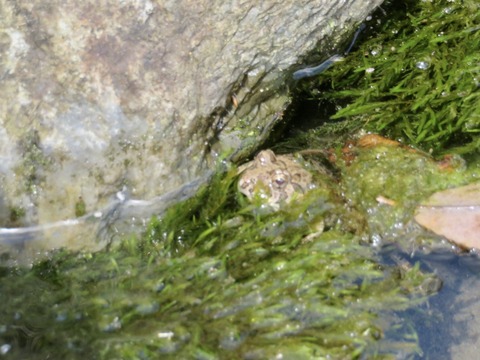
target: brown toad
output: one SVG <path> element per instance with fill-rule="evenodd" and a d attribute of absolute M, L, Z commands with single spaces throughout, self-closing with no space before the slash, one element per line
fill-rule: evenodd
<path fill-rule="evenodd" d="M 308 191 L 316 187 L 312 180 L 312 174 L 305 167 L 300 158 L 290 155 L 275 155 L 273 151 L 269 150 L 263 150 L 251 161 L 243 165 L 239 169 L 240 177 L 238 183 L 238 189 L 251 200 L 258 197 L 275 209 L 278 209 L 281 203 L 288 203 L 294 199 L 302 196 Z"/>
<path fill-rule="evenodd" d="M 279 210 L 283 204 L 287 204 L 297 199 L 305 198 L 307 193 L 311 194 L 303 205 L 308 206 L 303 210 L 308 210 L 301 216 L 307 221 L 314 232 L 311 236 L 315 236 L 323 231 L 324 227 L 330 228 L 336 226 L 352 233 L 360 233 L 365 227 L 364 217 L 355 209 L 346 204 L 342 195 L 337 192 L 338 180 L 324 163 L 310 159 L 305 162 L 301 155 L 316 156 L 323 155 L 324 151 L 311 149 L 303 151 L 296 155 L 276 155 L 270 150 L 263 150 L 251 161 L 239 167 L 238 190 L 250 200 L 255 200 L 270 207 L 274 211 Z"/>

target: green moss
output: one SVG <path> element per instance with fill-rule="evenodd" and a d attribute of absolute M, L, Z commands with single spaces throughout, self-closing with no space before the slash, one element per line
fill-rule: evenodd
<path fill-rule="evenodd" d="M 25 209 L 20 207 L 11 207 L 10 210 L 10 214 L 9 218 L 10 224 L 14 224 L 12 225 L 14 226 L 20 223 L 20 222 L 25 215 Z"/>
<path fill-rule="evenodd" d="M 310 225 L 315 219 L 308 214 L 319 200 L 313 196 L 276 213 L 260 214 L 231 188 L 235 186 L 235 170 L 218 177 L 196 197 L 170 209 L 163 218 L 153 219 L 145 238 L 124 240 L 116 251 L 75 255 L 60 251 L 49 260 L 36 265 L 30 270 L 4 270 L 0 278 L 2 308 L 0 314 L 4 327 L 0 335 L 2 341 L 13 345 L 12 356 L 28 357 L 34 352 L 39 359 L 50 354 L 64 358 L 83 357 L 136 359 L 173 358 L 273 358 L 279 353 L 297 358 L 355 358 L 369 354 L 369 358 L 391 358 L 400 344 L 413 354 L 420 351 L 413 329 L 397 327 L 397 320 L 388 315 L 393 311 L 407 309 L 424 302 L 428 295 L 418 290 L 425 281 L 435 277 L 415 267 L 407 268 L 400 277 L 396 266 L 382 265 L 374 248 L 365 245 L 354 235 L 335 228 L 307 241 L 304 236 L 311 233 Z M 403 340 L 393 346 L 383 340 L 386 331 Z"/>
<path fill-rule="evenodd" d="M 86 213 L 86 206 L 85 202 L 81 196 L 80 196 L 75 204 L 75 216 L 77 217 L 81 217 L 85 215 Z"/>
<path fill-rule="evenodd" d="M 185 358 L 214 359 L 273 358 L 280 354 L 293 358 L 394 358 L 398 351 L 412 355 L 421 353 L 417 335 L 409 319 L 393 315 L 404 310 L 421 312 L 428 297 L 438 291 L 440 280 L 434 275 L 403 261 L 391 266 L 381 260 L 378 247 L 364 242 L 366 235 L 349 232 L 347 227 L 332 225 L 320 235 L 310 236 L 318 216 L 333 211 L 342 223 L 348 222 L 349 212 L 345 212 L 322 191 L 313 191 L 302 201 L 294 202 L 276 213 L 262 213 L 235 190 L 237 173 L 233 170 L 220 174 L 195 197 L 169 209 L 163 218 L 154 218 L 142 239 L 125 239 L 115 250 L 89 254 L 77 254 L 61 251 L 29 270 L 2 269 L 0 273 L 0 297 L 1 341 L 12 345 L 11 355 L 18 358 L 45 357 L 53 354 L 60 358 L 120 358 L 124 359 Z M 414 239 L 408 224 L 415 204 L 435 190 L 471 181 L 479 176 L 478 169 L 468 170 L 463 166 L 445 171 L 424 154 L 407 149 L 392 146 L 356 150 L 354 162 L 338 163 L 342 181 L 340 188 L 349 204 L 367 217 L 369 236 L 383 235 L 382 241 Z M 396 202 L 396 206 L 388 206 L 377 201 L 379 194 Z"/>
<path fill-rule="evenodd" d="M 419 203 L 433 193 L 444 189 L 463 185 L 477 181 L 480 176 L 480 170 L 473 163 L 468 170 L 463 161 L 452 161 L 452 167 L 444 168 L 427 155 L 412 149 L 390 146 L 379 146 L 369 149 L 357 149 L 355 161 L 341 165 L 342 181 L 341 187 L 349 203 L 365 214 L 369 227 L 369 238 L 374 239 L 380 239 L 384 242 L 394 242 L 409 250 L 425 245 L 429 247 L 440 245 L 438 239 L 434 237 L 419 236 L 413 232 L 418 230 L 413 221 L 414 212 Z"/>
<path fill-rule="evenodd" d="M 334 101 L 339 109 L 331 119 L 344 120 L 350 129 L 363 127 L 374 132 L 380 132 L 393 138 L 402 138 L 427 150 L 431 149 L 436 153 L 450 152 L 467 153 L 480 147 L 480 122 L 477 110 L 480 106 L 479 86 L 480 70 L 478 66 L 480 59 L 480 10 L 478 2 L 473 0 L 454 2 L 446 1 L 409 1 L 386 6 L 387 16 L 379 16 L 378 25 L 371 21 L 369 35 L 356 52 L 349 54 L 346 61 L 336 64 L 328 71 L 311 81 L 303 81 L 300 91 L 295 97 L 317 99 L 321 104 L 327 101 Z M 393 16 L 403 11 L 407 16 Z M 332 130 L 338 129 L 338 122 Z"/>
<path fill-rule="evenodd" d="M 25 178 L 25 189 L 28 194 L 36 194 L 36 188 L 44 179 L 43 170 L 51 166 L 51 160 L 45 155 L 41 145 L 39 134 L 36 130 L 29 130 L 19 142 L 18 146 L 22 154 L 22 164 L 17 167 L 16 171 L 19 175 L 19 178 Z"/>

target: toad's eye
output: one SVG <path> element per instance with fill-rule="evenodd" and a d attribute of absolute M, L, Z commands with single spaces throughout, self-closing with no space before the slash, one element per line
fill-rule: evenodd
<path fill-rule="evenodd" d="M 274 187 L 279 189 L 284 188 L 289 181 L 289 175 L 280 170 L 278 170 L 276 171 L 275 172 L 272 180 L 272 184 Z"/>
<path fill-rule="evenodd" d="M 277 184 L 280 187 L 284 185 L 286 181 L 284 178 L 279 178 L 275 179 L 276 186 Z"/>

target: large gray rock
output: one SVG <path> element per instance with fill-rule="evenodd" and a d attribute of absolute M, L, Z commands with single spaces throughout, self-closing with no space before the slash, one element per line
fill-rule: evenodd
<path fill-rule="evenodd" d="M 146 199 L 171 191 L 202 177 L 213 168 L 217 155 L 230 156 L 248 152 L 264 139 L 288 101 L 286 83 L 291 79 L 292 67 L 323 38 L 338 39 L 352 31 L 381 0 L 319 0 L 253 1 L 178 0 L 172 1 L 129 0 L 122 1 L 24 0 L 14 1 L 0 0 L 0 226 L 27 226 L 50 223 L 75 217 L 75 206 L 82 199 L 86 206 L 87 213 L 107 206 L 116 192 L 127 186 L 133 198 Z"/>

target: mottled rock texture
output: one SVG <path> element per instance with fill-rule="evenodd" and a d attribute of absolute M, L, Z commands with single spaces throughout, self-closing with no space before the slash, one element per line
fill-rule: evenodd
<path fill-rule="evenodd" d="M 106 205 L 117 191 L 127 185 L 134 198 L 148 199 L 190 182 L 212 168 L 217 153 L 228 154 L 247 152 L 264 138 L 287 102 L 287 81 L 302 59 L 322 39 L 339 39 L 363 19 L 381 0 L 299 0 L 265 1 L 203 0 L 197 1 L 97 0 L 0 0 L 0 206 L 0 226 L 24 226 L 75 217 L 75 205 L 82 199 L 88 213 Z"/>

